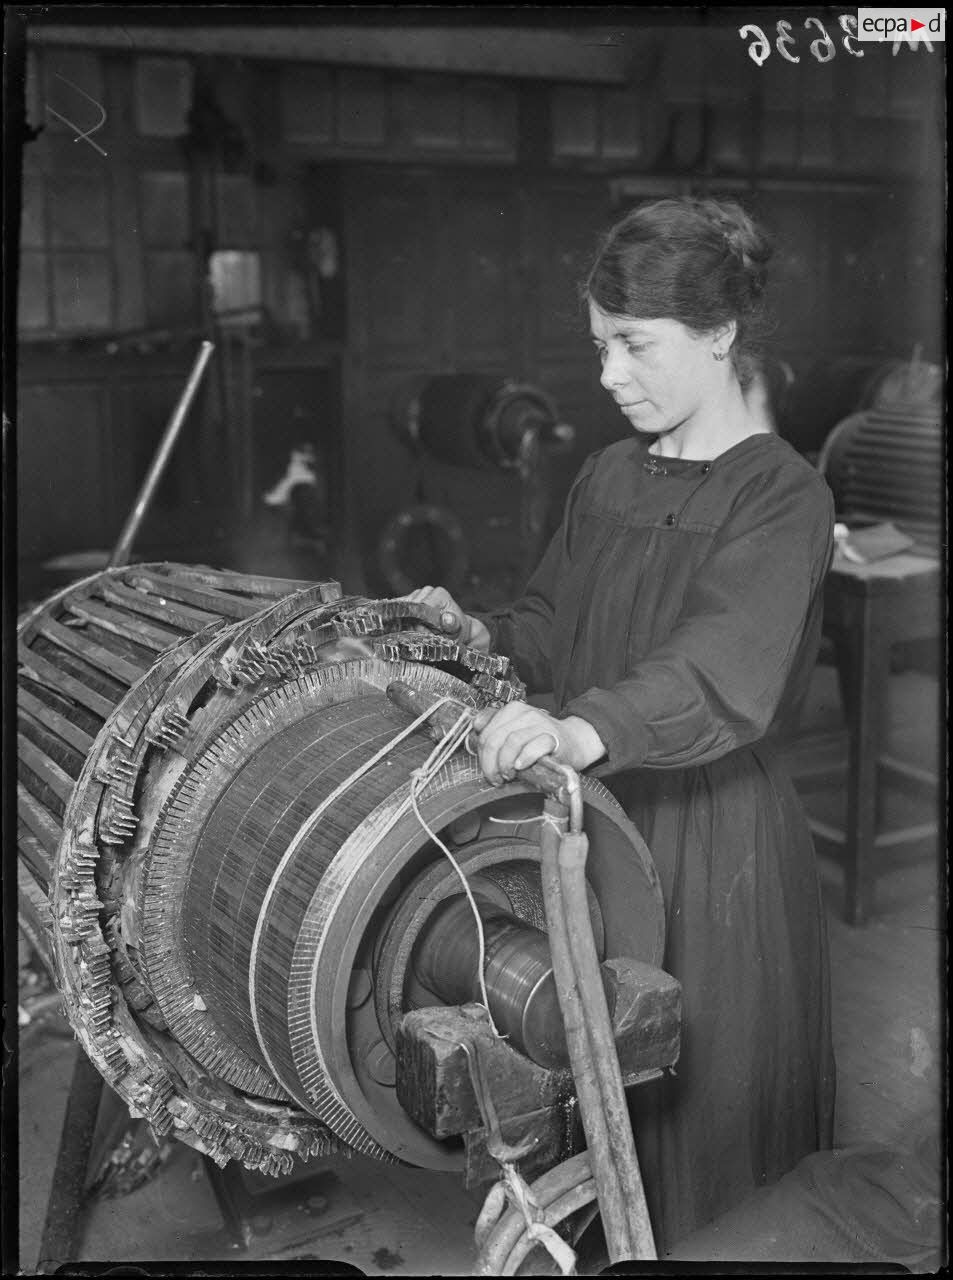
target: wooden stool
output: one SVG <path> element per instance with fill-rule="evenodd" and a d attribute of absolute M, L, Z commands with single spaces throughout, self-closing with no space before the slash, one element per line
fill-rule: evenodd
<path fill-rule="evenodd" d="M 848 732 L 846 831 L 814 818 L 808 818 L 819 852 L 832 851 L 844 861 L 846 917 L 852 925 L 864 924 L 873 907 L 877 851 L 902 846 L 921 846 L 924 852 L 935 853 L 939 828 L 936 820 L 889 831 L 878 831 L 882 783 L 887 780 L 935 793 L 939 781 L 935 774 L 881 753 L 892 644 L 919 639 L 938 640 L 941 634 L 941 586 L 938 560 L 914 553 L 903 553 L 861 566 L 836 556 L 825 587 L 824 635 L 832 641 L 836 652 Z M 830 779 L 830 763 L 819 762 L 812 768 L 796 767 L 795 779 L 802 790 L 822 776 Z"/>

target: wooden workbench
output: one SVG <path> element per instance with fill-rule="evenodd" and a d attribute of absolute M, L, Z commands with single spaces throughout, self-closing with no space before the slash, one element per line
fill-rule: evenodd
<path fill-rule="evenodd" d="M 916 846 L 935 854 L 939 826 L 935 820 L 888 831 L 880 829 L 883 789 L 888 782 L 935 792 L 939 780 L 935 774 L 884 754 L 882 749 L 892 645 L 913 640 L 940 640 L 943 592 L 938 559 L 908 552 L 859 566 L 837 555 L 825 586 L 824 634 L 834 643 L 848 729 L 846 830 L 812 817 L 810 823 L 819 851 L 832 847 L 843 861 L 845 876 L 845 914 L 849 924 L 864 924 L 873 908 L 878 852 L 896 847 Z M 812 776 L 829 775 L 829 766 L 819 763 Z M 803 785 L 813 774 L 798 770 L 798 784 Z"/>

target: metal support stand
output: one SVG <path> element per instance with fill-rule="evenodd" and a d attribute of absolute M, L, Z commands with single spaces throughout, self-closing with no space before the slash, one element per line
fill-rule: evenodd
<path fill-rule="evenodd" d="M 252 1242 L 253 1234 L 252 1226 L 248 1220 L 246 1198 L 241 1190 L 240 1178 L 236 1166 L 232 1163 L 222 1169 L 209 1156 L 202 1154 L 203 1166 L 231 1243 L 238 1249 L 247 1250 Z"/>
<path fill-rule="evenodd" d="M 68 1096 L 37 1264 L 37 1274 L 54 1274 L 62 1265 L 77 1261 L 82 1244 L 91 1152 L 101 1108 L 106 1100 L 104 1080 L 83 1050 L 78 1048 Z M 250 1202 L 243 1190 L 237 1166 L 231 1165 L 222 1170 L 206 1155 L 202 1161 L 230 1242 L 243 1251 L 248 1249 L 253 1237 Z"/>
<path fill-rule="evenodd" d="M 64 1263 L 75 1260 L 82 1240 L 82 1220 L 89 1158 L 105 1082 L 85 1053 L 79 1048 L 76 1056 L 40 1247 L 37 1269 L 39 1274 L 51 1274 Z"/>

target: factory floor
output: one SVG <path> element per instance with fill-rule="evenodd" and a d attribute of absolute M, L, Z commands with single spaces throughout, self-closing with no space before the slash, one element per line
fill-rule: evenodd
<path fill-rule="evenodd" d="M 93 1196 L 87 1205 L 77 1259 L 117 1263 L 311 1260 L 310 1274 L 322 1274 L 321 1262 L 349 1263 L 368 1275 L 470 1275 L 474 1260 L 472 1229 L 481 1201 L 452 1176 L 338 1157 L 307 1166 L 292 1185 L 244 1183 L 255 1204 L 243 1246 L 229 1238 L 201 1157 L 182 1143 L 155 1153 L 139 1134 L 141 1161 L 159 1163 L 151 1177 L 123 1194 Z M 942 1014 L 946 951 L 945 852 L 938 840 L 935 857 L 913 861 L 894 851 L 885 854 L 877 885 L 876 912 L 864 928 L 851 928 L 842 921 L 842 875 L 836 862 L 820 860 L 829 920 L 838 1080 L 835 1146 L 877 1144 L 898 1155 L 897 1169 L 917 1138 L 932 1138 L 935 1166 L 926 1169 L 926 1190 L 917 1202 L 933 1208 L 919 1223 L 939 1221 L 944 1109 L 945 1039 Z M 48 1196 L 77 1046 L 56 1014 L 23 1027 L 20 1067 L 20 1274 L 35 1274 Z M 858 1256 L 835 1232 L 804 1232 L 804 1220 L 795 1225 L 781 1184 L 777 1192 L 758 1191 L 750 1202 L 681 1243 L 669 1256 L 674 1260 L 713 1262 L 857 1262 Z M 936 767 L 943 715 L 937 676 L 910 667 L 890 677 L 889 750 L 926 767 Z M 833 669 L 818 666 L 801 731 L 837 729 L 841 718 Z M 122 1116 L 113 1115 L 114 1141 L 127 1129 Z M 110 1153 L 108 1147 L 98 1152 L 92 1174 Z"/>

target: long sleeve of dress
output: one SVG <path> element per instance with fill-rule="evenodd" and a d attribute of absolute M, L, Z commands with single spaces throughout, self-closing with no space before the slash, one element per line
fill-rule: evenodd
<path fill-rule="evenodd" d="M 547 692 L 553 688 L 551 657 L 556 595 L 561 569 L 568 554 L 567 537 L 573 522 L 573 511 L 577 495 L 592 471 L 597 455 L 592 455 L 584 465 L 574 483 L 567 499 L 563 522 L 553 536 L 541 561 L 528 583 L 523 596 L 506 609 L 487 614 L 477 614 L 490 631 L 490 651 L 503 653 L 510 657 L 518 674 L 525 682 L 530 694 Z"/>
<path fill-rule="evenodd" d="M 665 769 L 704 764 L 763 736 L 771 723 L 808 626 L 820 630 L 821 586 L 831 559 L 833 508 L 825 485 L 807 480 L 801 467 L 784 467 L 745 486 L 689 582 L 673 627 L 662 643 L 629 668 L 623 678 L 607 687 L 590 687 L 562 707 L 561 714 L 579 716 L 592 724 L 607 747 L 608 761 L 598 769 L 599 774 L 637 767 Z"/>

